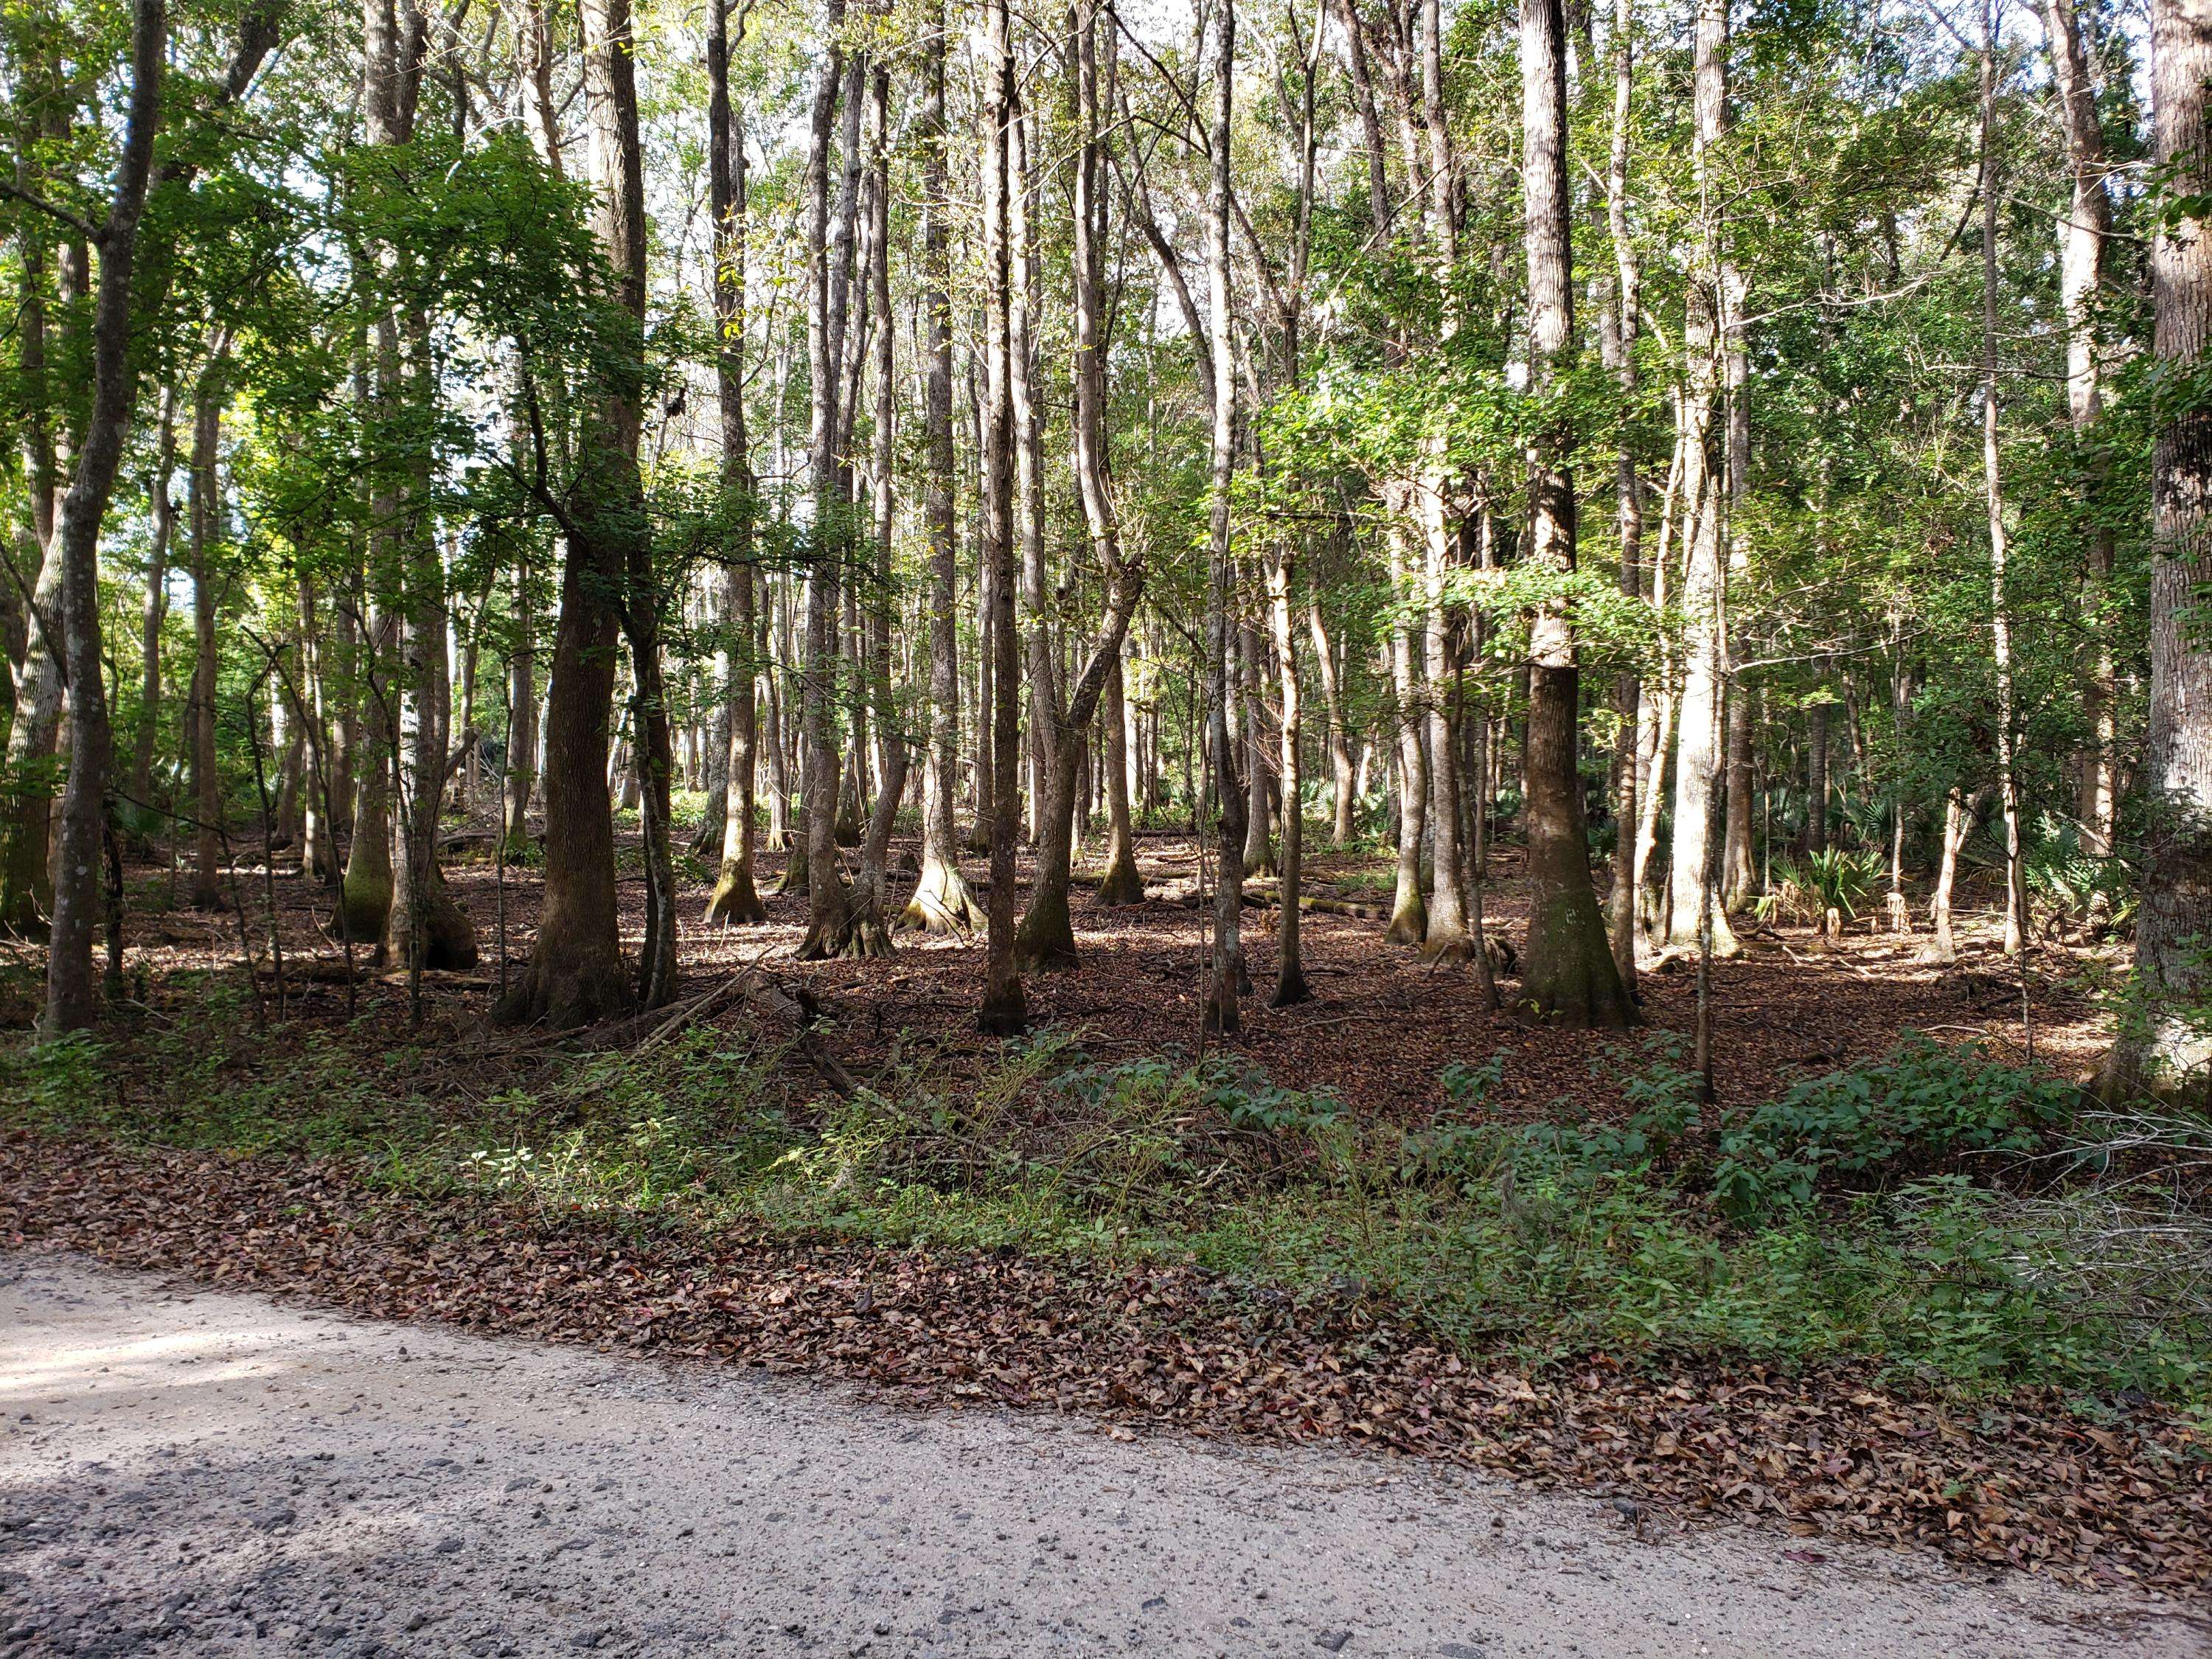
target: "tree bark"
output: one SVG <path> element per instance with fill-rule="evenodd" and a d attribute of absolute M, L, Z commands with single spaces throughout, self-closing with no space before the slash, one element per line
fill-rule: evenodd
<path fill-rule="evenodd" d="M 703 917 L 708 924 L 732 927 L 763 922 L 768 916 L 755 881 L 755 794 L 758 731 L 754 638 L 757 629 L 753 532 L 757 498 L 744 400 L 747 268 L 747 168 L 742 123 L 732 108 L 729 82 L 729 0 L 711 0 L 708 56 L 709 76 L 709 192 L 714 222 L 714 306 L 718 325 L 717 377 L 725 514 L 732 524 L 732 539 L 720 594 L 725 629 L 723 802 L 720 870 Z M 738 36 L 742 40 L 744 12 L 741 8 Z"/>
<path fill-rule="evenodd" d="M 1031 699 L 1046 786 L 1037 803 L 1041 830 L 1030 904 L 1020 925 L 1017 949 L 1024 969 L 1073 967 L 1078 957 L 1068 907 L 1079 769 L 1087 748 L 1086 737 L 1110 678 L 1117 673 L 1121 647 L 1144 582 L 1142 563 L 1125 559 L 1114 499 L 1105 406 L 1107 340 L 1103 251 L 1107 234 L 1097 34 L 1098 0 L 1076 0 L 1071 16 L 1077 126 L 1073 205 L 1074 465 L 1090 550 L 1106 589 L 1100 626 L 1063 701 L 1043 617 L 1043 566 L 1038 526 L 1032 516 L 1024 526 L 1026 576 L 1032 612 Z M 1029 444 L 1035 411 L 1018 367 L 1026 325 L 1014 336 L 1018 422 Z M 1109 23 L 1109 52 L 1116 38 Z"/>
<path fill-rule="evenodd" d="M 1699 265 L 1690 281 L 1684 335 L 1686 388 L 1682 401 L 1684 459 L 1681 496 L 1686 520 L 1682 596 L 1684 665 L 1679 708 L 1668 944 L 1678 947 L 1698 947 L 1711 873 L 1710 830 L 1713 814 L 1724 811 L 1721 705 L 1725 696 L 1727 573 L 1721 533 L 1727 492 L 1724 471 L 1711 465 L 1717 374 L 1716 313 L 1723 264 L 1712 153 L 1726 131 L 1729 0 L 1699 0 L 1695 27 L 1693 158 L 1699 187 Z M 1727 957 L 1739 950 L 1723 910 L 1711 906 L 1712 952 Z"/>
<path fill-rule="evenodd" d="M 1332 842 L 1340 847 L 1347 845 L 1356 835 L 1357 769 L 1352 751 L 1339 674 L 1318 600 L 1309 600 L 1307 619 L 1327 719 L 1327 738 L 1332 773 Z"/>
<path fill-rule="evenodd" d="M 1531 915 L 1522 969 L 1522 996 L 1538 1016 L 1571 1027 L 1625 1028 L 1633 1013 L 1613 959 L 1592 884 L 1577 756 L 1579 675 L 1571 623 L 1563 603 L 1540 605 L 1531 623 L 1529 714 L 1524 759 Z M 1553 390 L 1559 363 L 1571 351 L 1573 327 L 1569 182 L 1566 159 L 1566 42 L 1561 0 L 1520 0 L 1520 52 L 1523 100 L 1523 196 L 1529 303 L 1530 382 L 1540 395 Z M 1564 461 L 1574 448 L 1572 428 L 1564 416 L 1531 453 L 1529 562 L 1566 573 L 1575 568 L 1576 532 L 1573 483 Z"/>
<path fill-rule="evenodd" d="M 911 753 L 892 696 L 889 614 L 895 517 L 893 471 L 896 431 L 896 387 L 889 258 L 890 184 L 889 150 L 890 74 L 880 60 L 872 60 L 868 76 L 871 161 L 869 179 L 869 291 L 874 319 L 872 342 L 875 403 L 871 462 L 872 574 L 862 602 L 862 626 L 855 647 L 864 653 L 863 677 L 877 739 L 878 769 L 873 803 L 862 839 L 860 866 L 852 893 L 853 925 L 846 954 L 860 957 L 887 957 L 894 949 L 884 908 L 889 844 L 906 786 Z M 859 775 L 862 745 L 856 732 L 854 772 Z"/>
<path fill-rule="evenodd" d="M 850 507 L 847 473 L 838 445 L 840 383 L 853 252 L 854 191 L 842 192 L 833 233 L 829 167 L 846 70 L 842 41 L 843 0 L 829 0 L 829 42 L 815 95 L 805 180 L 807 254 L 810 261 L 808 343 L 810 387 L 809 469 L 813 507 L 805 623 L 802 724 L 806 747 L 802 786 L 810 919 L 800 951 L 803 960 L 842 955 L 850 939 L 850 896 L 840 866 L 836 833 L 842 769 L 832 706 L 837 678 L 840 566 L 849 548 Z M 847 154 L 857 148 L 858 100 L 846 101 Z"/>
<path fill-rule="evenodd" d="M 1206 251 L 1212 381 L 1212 419 L 1206 642 L 1207 657 L 1206 721 L 1218 823 L 1218 866 L 1216 874 L 1213 928 L 1203 1024 L 1212 1032 L 1229 1036 L 1241 1029 L 1240 996 L 1245 973 L 1240 928 L 1247 804 L 1229 729 L 1234 568 L 1230 499 L 1238 442 L 1229 257 L 1236 13 L 1234 0 L 1221 0 L 1216 15 L 1216 90 Z"/>
<path fill-rule="evenodd" d="M 2082 683 L 2083 713 L 2090 739 L 2080 759 L 2078 811 L 2084 849 L 2099 857 L 2111 854 L 2117 802 L 2114 772 L 2116 672 L 2107 616 L 2117 538 L 2100 512 L 2108 469 L 2098 448 L 2102 406 L 2102 366 L 2095 320 L 2095 306 L 2111 219 L 2103 137 L 2080 19 L 2073 0 L 2045 0 L 2045 16 L 2053 82 L 2066 137 L 2070 194 L 2069 210 L 2059 222 L 2061 297 L 2067 333 L 2067 392 L 2069 420 L 2080 457 L 2087 568 L 2084 623 L 2089 633 Z"/>
<path fill-rule="evenodd" d="M 144 805 L 152 805 L 154 757 L 160 731 L 162 702 L 161 633 L 167 613 L 167 580 L 177 513 L 169 490 L 175 464 L 177 386 L 173 382 L 163 386 L 157 421 L 156 451 L 149 496 L 151 528 L 146 588 L 142 613 L 141 699 L 129 781 L 131 799 Z"/>
<path fill-rule="evenodd" d="M 2008 541 L 2001 465 L 1998 342 L 1997 231 L 1999 157 L 1996 152 L 1996 0 L 1984 0 L 1984 39 L 1980 65 L 1983 307 L 1982 367 L 1984 477 L 1990 547 L 1992 663 L 1996 699 L 1996 717 L 1999 794 L 2006 853 L 2006 903 L 2003 945 L 2006 956 L 2018 957 L 2025 946 L 2027 921 L 2018 778 L 2010 612 L 2007 579 Z"/>
<path fill-rule="evenodd" d="M 1010 163 L 1018 97 L 1007 0 L 988 0 L 983 119 L 986 404 L 982 440 L 982 544 L 991 577 L 986 638 L 991 662 L 992 769 L 996 786 L 989 815 L 991 885 L 988 895 L 987 981 L 977 1025 L 986 1034 L 1009 1037 L 1027 1029 L 1027 1009 L 1015 946 L 1018 817 L 1012 787 L 1019 766 L 1019 649 L 1014 605 L 1016 567 L 1011 451 L 1013 418 L 1009 315 L 1012 276 L 1012 191 L 1019 186 Z"/>
<path fill-rule="evenodd" d="M 88 1028 L 100 1014 L 92 949 L 106 822 L 112 735 L 104 678 L 98 598 L 98 554 L 100 529 L 122 459 L 132 404 L 131 282 L 161 118 L 167 23 L 164 0 L 133 0 L 131 94 L 125 139 L 100 240 L 100 272 L 92 329 L 93 380 L 91 407 L 71 483 L 58 516 L 55 537 L 63 561 L 61 617 L 64 626 L 70 726 L 69 774 L 62 800 L 42 1030 L 49 1035 Z"/>
<path fill-rule="evenodd" d="M 637 988 L 626 972 L 619 944 L 611 810 L 607 778 L 622 604 L 629 580 L 630 542 L 641 531 L 637 457 L 641 359 L 630 361 L 611 363 L 588 408 L 577 475 L 566 509 L 568 539 L 545 715 L 544 911 L 529 963 L 499 1012 L 505 1020 L 568 1028 L 627 1012 L 635 1004 Z M 586 84 L 597 239 L 612 271 L 620 308 L 631 319 L 642 319 L 644 245 L 629 0 L 584 0 Z"/>
<path fill-rule="evenodd" d="M 2195 617 L 2212 572 L 2212 410 L 2194 398 L 2166 414 L 2154 440 L 2149 721 L 2141 786 L 2148 817 L 2135 956 L 2137 1016 L 2129 1020 L 2102 1070 L 2102 1091 L 2112 1097 L 2201 1086 L 2209 1054 L 2203 1022 L 2191 1017 L 2209 978 L 2202 940 L 2212 935 L 2212 652 Z M 2199 374 L 2212 322 L 2212 227 L 2197 215 L 2212 185 L 2204 100 L 2212 70 L 2212 8 L 2203 0 L 2154 0 L 2150 13 L 2155 161 L 2180 219 L 2160 228 L 2153 246 L 2154 351 L 2161 368 L 2179 380 Z"/>
<path fill-rule="evenodd" d="M 1629 599 L 1642 598 L 1643 495 L 1627 422 L 1638 398 L 1638 372 L 1635 356 L 1642 302 L 1640 260 L 1630 230 L 1627 204 L 1634 64 L 1633 0 L 1615 0 L 1610 42 L 1613 81 L 1606 198 L 1608 232 L 1614 258 L 1613 293 L 1602 339 L 1608 347 L 1622 402 L 1624 435 L 1615 461 L 1615 495 L 1620 591 Z M 1626 667 L 1616 678 L 1614 702 L 1618 726 L 1613 766 L 1613 805 L 1615 839 L 1607 923 L 1616 969 L 1628 994 L 1635 996 L 1639 885 L 1637 846 L 1640 793 L 1648 787 L 1639 746 L 1644 698 L 1638 674 Z"/>
<path fill-rule="evenodd" d="M 921 870 L 900 924 L 937 933 L 964 933 L 983 924 L 984 916 L 959 868 L 954 810 L 957 781 L 960 693 L 956 615 L 957 598 L 957 500 L 952 401 L 952 352 L 945 43 L 948 24 L 945 0 L 936 0 L 934 27 L 925 32 L 922 106 L 919 129 L 923 171 L 922 231 L 925 291 L 922 298 L 926 381 L 924 434 L 927 466 L 924 513 L 932 592 L 927 626 L 932 723 L 924 781 Z"/>
<path fill-rule="evenodd" d="M 224 904 L 223 802 L 217 755 L 218 594 L 211 563 L 221 497 L 217 472 L 226 353 L 220 346 L 204 371 L 196 389 L 188 490 L 188 547 L 192 591 L 195 647 L 190 715 L 191 775 L 194 825 L 194 864 L 190 899 L 196 908 L 214 911 Z"/>

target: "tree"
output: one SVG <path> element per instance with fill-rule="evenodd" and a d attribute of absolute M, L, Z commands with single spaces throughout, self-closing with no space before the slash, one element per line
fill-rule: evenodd
<path fill-rule="evenodd" d="M 958 866 L 954 811 L 958 754 L 960 692 L 956 615 L 957 583 L 952 348 L 945 90 L 945 8 L 940 0 L 923 44 L 923 100 L 919 135 L 923 166 L 922 231 L 925 289 L 922 300 L 926 361 L 924 431 L 927 465 L 924 516 L 931 583 L 927 635 L 932 722 L 924 780 L 921 870 L 901 922 L 934 933 L 966 932 L 985 920 Z"/>
<path fill-rule="evenodd" d="M 1726 131 L 1729 0 L 1699 0 L 1695 23 L 1693 151 L 1698 189 L 1698 265 L 1689 283 L 1684 332 L 1683 465 L 1681 495 L 1686 520 L 1681 606 L 1685 620 L 1672 855 L 1669 945 L 1697 946 L 1711 880 L 1711 824 L 1723 811 L 1722 735 L 1727 661 L 1728 570 L 1724 561 L 1723 519 L 1727 501 L 1727 473 L 1711 464 L 1721 341 L 1716 317 L 1726 290 L 1715 153 Z M 1723 911 L 1716 910 L 1711 923 L 1714 950 L 1725 956 L 1737 949 Z"/>
<path fill-rule="evenodd" d="M 1229 257 L 1236 27 L 1234 0 L 1222 0 L 1216 18 L 1215 118 L 1209 139 L 1212 158 L 1206 257 L 1212 380 L 1206 641 L 1207 675 L 1206 721 L 1218 831 L 1213 925 L 1204 1018 L 1206 1028 L 1225 1036 L 1241 1029 L 1240 999 L 1246 971 L 1240 935 L 1247 805 L 1229 726 L 1230 673 L 1235 578 L 1231 526 L 1231 494 L 1238 437 Z"/>
<path fill-rule="evenodd" d="M 2201 1087 L 2212 1043 L 2201 1008 L 2209 975 L 2203 942 L 2212 938 L 2212 647 L 2191 618 L 2212 573 L 2212 407 L 2195 384 L 2212 329 L 2212 137 L 2206 118 L 2207 86 L 2212 80 L 2212 8 L 2203 0 L 2154 0 L 2150 13 L 2154 138 L 2166 207 L 2151 253 L 2154 356 L 2177 392 L 2160 408 L 2152 456 L 2153 520 L 2148 725 L 2140 787 L 2147 818 L 2134 963 L 2142 1014 L 2128 1023 L 2103 1065 L 2099 1087 L 2109 1098 Z"/>
<path fill-rule="evenodd" d="M 1103 250 L 1108 234 L 1099 115 L 1097 0 L 1077 0 L 1071 14 L 1078 129 L 1073 193 L 1074 462 L 1090 550 L 1105 587 L 1099 628 L 1063 703 L 1052 672 L 1052 652 L 1042 619 L 1042 548 L 1030 567 L 1032 603 L 1039 611 L 1032 633 L 1031 690 L 1045 763 L 1039 838 L 1030 900 L 1018 932 L 1017 951 L 1027 969 L 1073 966 L 1077 954 L 1066 899 L 1073 863 L 1076 788 L 1085 732 L 1119 665 L 1122 644 L 1143 587 L 1143 566 L 1124 556 L 1111 479 L 1105 412 L 1107 351 Z M 1108 4 L 1109 44 L 1114 40 L 1112 7 Z"/>
<path fill-rule="evenodd" d="M 730 91 L 728 3 L 713 0 L 708 46 L 710 206 L 714 217 L 714 307 L 719 338 L 714 368 L 721 427 L 721 511 L 734 523 L 734 540 L 723 580 L 722 604 L 727 667 L 721 687 L 728 714 L 720 866 L 704 916 L 708 923 L 732 927 L 763 921 L 767 913 L 754 883 L 755 790 L 758 730 L 754 643 L 757 619 L 753 538 L 756 493 L 744 396 L 743 355 L 746 325 L 746 161 L 742 126 L 733 113 Z M 746 8 L 741 0 L 737 38 L 743 39 Z"/>
<path fill-rule="evenodd" d="M 92 948 L 107 823 L 112 738 L 105 680 L 98 589 L 100 534 L 121 460 L 136 390 L 131 360 L 131 281 L 162 113 L 163 70 L 168 27 L 165 0 L 133 0 L 129 113 L 105 219 L 88 237 L 99 252 L 100 268 L 92 329 L 94 376 L 92 404 L 74 476 L 58 515 L 55 535 L 62 564 L 61 604 L 70 723 L 69 768 L 54 866 L 54 900 L 41 1030 L 52 1036 L 94 1024 L 100 1012 Z"/>
<path fill-rule="evenodd" d="M 1531 623 L 1529 712 L 1524 763 L 1532 910 L 1522 974 L 1522 998 L 1540 1016 L 1569 1026 L 1624 1027 L 1633 1018 L 1596 902 L 1590 874 L 1577 756 L 1579 673 L 1572 623 L 1563 602 L 1540 604 Z M 1573 337 L 1570 198 L 1566 157 L 1566 46 L 1561 0 L 1520 0 L 1520 33 L 1523 117 L 1522 179 L 1529 307 L 1530 380 L 1539 397 L 1551 391 Z M 1531 451 L 1529 563 L 1560 577 L 1572 573 L 1576 563 L 1575 486 L 1562 459 L 1572 450 L 1572 432 L 1563 415 Z"/>
<path fill-rule="evenodd" d="M 1017 954 L 1015 885 L 1018 825 L 1012 792 L 1019 765 L 1019 657 L 1014 612 L 1015 571 L 1012 448 L 1014 421 L 1010 322 L 1013 235 L 1012 194 L 1019 185 L 1012 167 L 1012 137 L 1019 106 L 1007 0 L 987 0 L 983 102 L 985 404 L 982 441 L 981 539 L 989 569 L 987 647 L 992 658 L 991 744 L 994 789 L 990 816 L 990 888 L 988 895 L 987 980 L 977 1024 L 987 1034 L 1010 1037 L 1027 1028 L 1027 1012 Z"/>
<path fill-rule="evenodd" d="M 646 535 L 637 468 L 646 249 L 635 87 L 628 0 L 586 0 L 586 84 L 597 239 L 616 286 L 597 393 L 589 402 L 576 474 L 562 509 L 568 539 L 544 722 L 544 907 L 528 967 L 500 1011 L 507 1022 L 572 1026 L 630 1009 L 639 994 L 623 964 L 617 929 L 611 807 L 606 786 L 617 642 L 635 546 Z"/>

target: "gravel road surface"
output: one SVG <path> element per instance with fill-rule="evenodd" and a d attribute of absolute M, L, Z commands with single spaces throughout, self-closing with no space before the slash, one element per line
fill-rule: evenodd
<path fill-rule="evenodd" d="M 1261 1450 L 1110 1435 L 1083 1422 L 985 1410 L 918 1413 L 801 1380 L 483 1339 L 446 1328 L 359 1322 L 264 1297 L 191 1290 L 60 1255 L 0 1255 L 0 1653 L 335 1655 L 1213 1655 L 1477 1656 L 2206 1655 L 2212 1626 L 2178 1612 L 1957 1573 L 1934 1559 L 1754 1532 L 1635 1526 L 1600 1499 L 1540 1495 L 1480 1476 L 1323 1449 Z"/>

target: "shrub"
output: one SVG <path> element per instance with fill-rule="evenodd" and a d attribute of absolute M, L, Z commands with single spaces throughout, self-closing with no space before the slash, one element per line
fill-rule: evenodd
<path fill-rule="evenodd" d="M 1738 1221 L 1753 1221 L 1778 1207 L 1808 1204 L 1821 1181 L 1848 1176 L 1859 1186 L 1932 1170 L 1964 1156 L 2027 1152 L 2074 1115 L 2075 1092 L 2066 1085 L 1989 1061 L 1978 1048 L 1954 1050 L 1914 1033 L 1881 1060 L 1803 1080 L 1717 1136 L 1712 1188 L 1718 1207 Z"/>

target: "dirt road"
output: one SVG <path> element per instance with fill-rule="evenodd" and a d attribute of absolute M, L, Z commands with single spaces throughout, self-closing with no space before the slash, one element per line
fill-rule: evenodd
<path fill-rule="evenodd" d="M 1629 1521 L 1595 1500 L 1547 1498 L 1479 1477 L 1322 1451 L 1261 1453 L 1168 1440 L 1121 1441 L 1084 1424 L 984 1410 L 917 1416 L 800 1381 L 480 1339 L 446 1329 L 355 1322 L 255 1297 L 192 1291 L 54 1255 L 0 1255 L 0 1653 L 1007 1655 L 1096 1653 L 1398 1656 L 2204 1654 L 2212 1628 L 2171 1613 L 2129 1618 L 2117 1601 L 1961 1577 L 1936 1562 L 1747 1532 L 1634 1537 Z"/>

